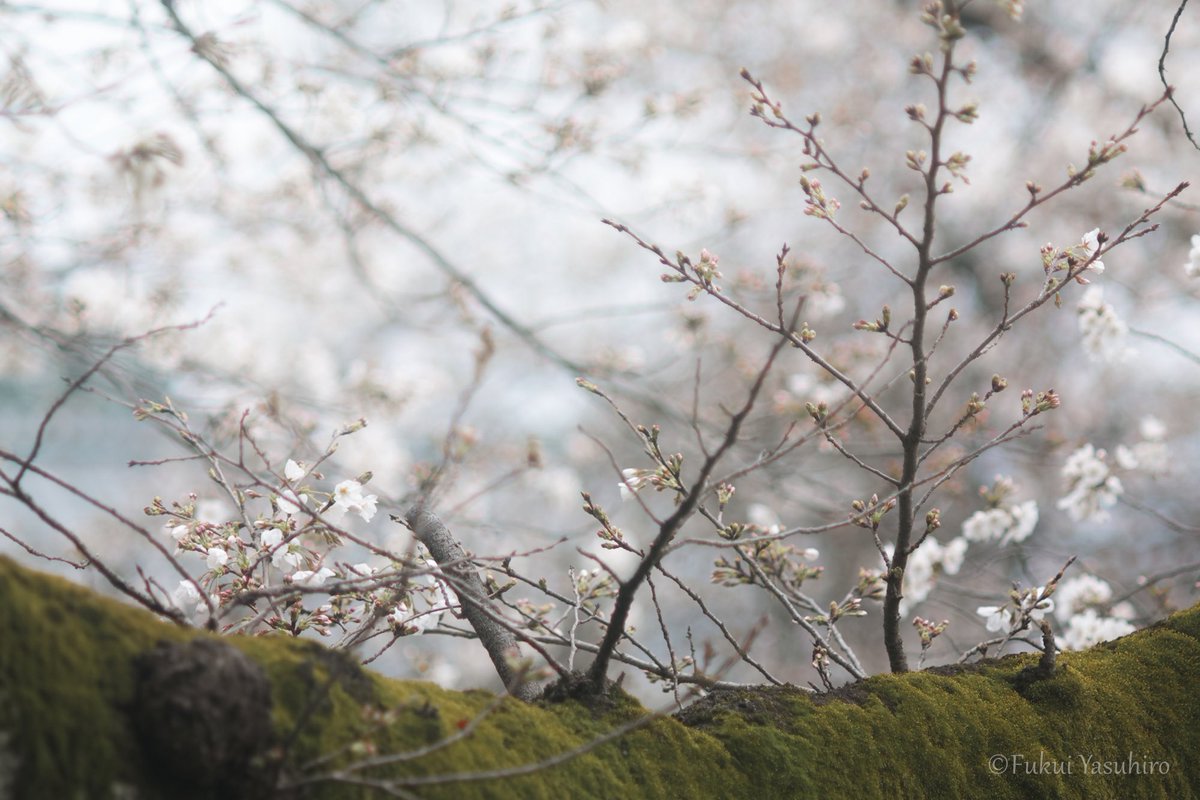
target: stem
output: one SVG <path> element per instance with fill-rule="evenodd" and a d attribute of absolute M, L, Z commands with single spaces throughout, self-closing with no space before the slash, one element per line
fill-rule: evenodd
<path fill-rule="evenodd" d="M 1057 650 L 1055 638 L 1050 624 L 1043 619 L 1040 623 L 1040 629 L 1042 633 L 1043 651 L 1037 669 L 1038 677 L 1045 679 L 1053 677 L 1055 671 Z"/>
<path fill-rule="evenodd" d="M 884 640 L 891 671 L 895 673 L 906 672 L 908 667 L 901 631 L 900 606 L 903 596 L 903 581 L 913 535 L 915 517 L 914 494 L 922 438 L 925 434 L 926 422 L 925 406 L 928 365 L 924 348 L 924 339 L 928 310 L 925 288 L 928 276 L 935 263 L 932 253 L 936 224 L 936 201 L 941 192 L 938 182 L 942 133 L 949 113 L 946 103 L 947 86 L 953 67 L 953 39 L 945 43 L 940 75 L 935 79 L 938 104 L 937 119 L 930 128 L 930 161 L 925 176 L 925 198 L 922 236 L 917 246 L 918 268 L 911 282 L 914 313 L 910 343 L 913 365 L 911 376 L 913 381 L 911 421 L 902 439 L 903 461 L 898 499 L 898 529 L 889 571 L 883 613 Z M 946 4 L 946 13 L 958 17 L 955 3 Z"/>
<path fill-rule="evenodd" d="M 593 692 L 599 694 L 604 691 L 607 669 L 614 650 L 625 633 L 625 626 L 631 606 L 639 588 L 666 553 L 675 536 L 699 505 L 709 484 L 709 478 L 721 459 L 737 440 L 742 424 L 750 413 L 779 352 L 791 340 L 781 336 L 771 349 L 769 357 L 761 369 L 744 405 L 731 419 L 720 446 L 706 458 L 694 483 L 686 492 L 674 513 L 661 523 L 658 534 L 632 576 L 620 586 L 605 634 L 587 674 Z"/>

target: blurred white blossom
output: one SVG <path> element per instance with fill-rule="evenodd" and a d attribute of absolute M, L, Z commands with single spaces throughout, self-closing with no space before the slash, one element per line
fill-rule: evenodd
<path fill-rule="evenodd" d="M 1097 450 L 1089 443 L 1072 453 L 1061 471 L 1068 484 L 1068 494 L 1058 501 L 1057 507 L 1066 511 L 1075 522 L 1086 521 L 1102 522 L 1108 519 L 1107 509 L 1115 504 L 1124 489 L 1119 479 L 1111 474 L 1106 459 L 1106 453 L 1103 449 Z"/>
<path fill-rule="evenodd" d="M 769 535 L 777 534 L 784 530 L 781 519 L 771 507 L 761 503 L 751 503 L 747 508 L 747 518 L 750 523 L 761 528 Z"/>
<path fill-rule="evenodd" d="M 223 567 L 227 564 L 229 557 L 227 551 L 218 547 L 212 547 L 207 550 L 207 555 L 206 562 L 209 569 L 217 569 Z"/>
<path fill-rule="evenodd" d="M 212 498 L 199 500 L 196 504 L 194 518 L 197 522 L 209 523 L 215 525 L 219 525 L 228 518 L 225 503 L 219 499 Z"/>
<path fill-rule="evenodd" d="M 837 283 L 817 278 L 809 283 L 806 288 L 805 313 L 811 319 L 820 319 L 835 315 L 844 310 L 845 306 L 845 300 Z"/>
<path fill-rule="evenodd" d="M 964 538 L 958 537 L 943 545 L 933 537 L 929 537 L 909 557 L 904 575 L 904 596 L 901 602 L 900 614 L 906 615 L 909 609 L 926 599 L 934 587 L 936 577 L 939 573 L 951 575 L 957 574 L 962 565 L 968 544 Z"/>
<path fill-rule="evenodd" d="M 653 475 L 652 471 L 635 468 L 626 468 L 621 471 L 622 480 L 618 485 L 622 502 L 632 499 L 633 495 L 649 483 Z"/>
<path fill-rule="evenodd" d="M 1085 574 L 1062 582 L 1054 593 L 1057 601 L 1055 615 L 1060 622 L 1067 622 L 1073 616 L 1092 606 L 1100 605 L 1109 601 L 1112 596 L 1112 588 L 1106 581 L 1089 574 Z"/>
<path fill-rule="evenodd" d="M 1165 438 L 1167 430 L 1165 424 L 1155 416 L 1147 416 L 1142 418 L 1139 424 L 1139 433 L 1144 440 L 1153 441 L 1161 441 Z"/>
<path fill-rule="evenodd" d="M 844 395 L 844 387 L 834 383 L 820 380 L 818 376 L 810 372 L 802 372 L 791 375 L 787 381 L 787 390 L 799 400 L 811 402 L 815 404 L 825 403 L 831 406 L 835 405 Z"/>
<path fill-rule="evenodd" d="M 188 580 L 181 580 L 176 589 L 172 592 L 171 601 L 176 608 L 189 615 L 196 613 L 205 608 L 207 605 L 202 595 L 193 582 Z"/>
<path fill-rule="evenodd" d="M 304 570 L 297 571 L 291 575 L 290 579 L 293 584 L 317 587 L 322 586 L 329 578 L 334 577 L 335 573 L 327 567 L 321 567 L 318 571 Z"/>
<path fill-rule="evenodd" d="M 62 291 L 64 299 L 80 310 L 80 320 L 88 330 L 129 335 L 138 333 L 154 324 L 156 317 L 153 300 L 154 292 L 141 281 L 112 270 L 98 267 L 89 267 L 71 272 L 64 281 Z"/>
<path fill-rule="evenodd" d="M 1100 616 L 1094 609 L 1087 609 L 1081 613 L 1072 616 L 1059 641 L 1064 649 L 1077 650 L 1086 649 L 1096 644 L 1123 636 L 1136 631 L 1135 626 L 1124 620 L 1113 617 Z"/>
<path fill-rule="evenodd" d="M 445 606 L 451 608 L 458 607 L 460 601 L 456 592 L 448 583 L 440 578 L 437 573 L 439 568 L 436 561 L 426 559 L 426 564 L 430 571 L 426 578 L 427 583 L 437 589 Z"/>
<path fill-rule="evenodd" d="M 997 0 L 998 4 L 1006 10 L 1011 18 L 1015 20 L 1020 20 L 1023 14 L 1024 8 L 1024 0 Z"/>
<path fill-rule="evenodd" d="M 1137 462 L 1137 467 L 1153 475 L 1165 473 L 1169 467 L 1169 452 L 1165 443 L 1166 433 L 1166 427 L 1158 418 L 1151 416 L 1146 416 L 1140 421 L 1139 430 L 1142 440 L 1133 446 L 1132 452 Z"/>
<path fill-rule="evenodd" d="M 1138 468 L 1138 460 L 1133 450 L 1123 445 L 1119 445 L 1115 451 L 1115 462 L 1118 468 L 1125 470 L 1133 470 Z"/>
<path fill-rule="evenodd" d="M 1084 293 L 1078 305 L 1079 325 L 1084 350 L 1093 361 L 1108 363 L 1119 363 L 1130 357 L 1134 352 L 1125 344 L 1129 333 L 1128 327 L 1117 315 L 1112 306 L 1103 302 L 1103 290 L 1097 286 L 1091 286 Z"/>
<path fill-rule="evenodd" d="M 1023 541 L 1031 535 L 1038 522 L 1039 514 L 1036 501 L 1030 500 L 1016 505 L 977 511 L 963 523 L 962 536 L 970 542 L 996 542 L 1001 545 Z"/>
<path fill-rule="evenodd" d="M 1191 236 L 1191 249 L 1188 256 L 1188 260 L 1184 266 L 1185 274 L 1190 278 L 1195 278 L 1200 277 L 1200 234 Z"/>
<path fill-rule="evenodd" d="M 415 613 L 404 603 L 399 603 L 387 616 L 388 623 L 394 626 L 401 627 L 408 633 L 423 633 L 436 623 L 438 615 L 427 613 Z"/>

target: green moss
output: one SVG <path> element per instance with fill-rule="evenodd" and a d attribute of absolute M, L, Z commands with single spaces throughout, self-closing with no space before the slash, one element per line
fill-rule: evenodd
<path fill-rule="evenodd" d="M 1020 798 L 1187 798 L 1200 792 L 1200 693 L 1200 608 L 1176 615 L 1160 625 L 1087 652 L 1063 654 L 1055 678 L 1029 682 L 1020 676 L 1036 657 L 1016 656 L 958 669 L 879 677 L 821 698 L 787 687 L 715 693 L 676 718 L 660 719 L 556 766 L 516 777 L 417 786 L 417 795 L 428 798 L 703 797 Z M 139 797 L 188 796 L 188 787 L 166 790 L 147 783 L 146 766 L 125 711 L 133 691 L 132 660 L 158 642 L 197 636 L 58 579 L 41 576 L 0 558 L 0 737 L 20 763 L 14 781 L 19 797 L 98 798 L 118 796 L 117 786 L 138 787 Z M 227 640 L 262 666 L 272 683 L 274 739 L 263 768 L 278 766 L 291 778 L 303 777 L 305 766 L 320 758 L 328 771 L 356 762 L 368 746 L 382 753 L 408 753 L 443 742 L 480 714 L 493 700 L 486 691 L 451 692 L 428 683 L 388 680 L 363 669 L 347 656 L 289 638 L 233 638 Z M 462 775 L 534 764 L 587 743 L 646 712 L 625 697 L 616 703 L 590 708 L 576 701 L 527 705 L 506 699 L 467 738 L 361 775 L 374 779 Z M 1165 762 L 1166 775 L 1091 775 L 1083 758 L 1125 764 L 1132 753 L 1133 763 Z M 304 787 L 299 797 L 339 799 L 381 796 L 368 786 L 326 782 Z M 991 756 L 1004 759 L 1004 775 L 988 768 Z M 389 711 L 389 723 L 381 727 L 376 714 Z"/>
<path fill-rule="evenodd" d="M 123 709 L 133 694 L 129 656 L 152 646 L 156 641 L 178 639 L 185 633 L 138 610 L 97 597 L 72 584 L 22 569 L 6 558 L 0 562 L 0 729 L 14 734 L 10 746 L 19 758 L 20 767 L 13 783 L 18 788 L 38 787 L 27 796 L 65 798 L 106 796 L 113 784 L 136 784 L 143 765 Z"/>

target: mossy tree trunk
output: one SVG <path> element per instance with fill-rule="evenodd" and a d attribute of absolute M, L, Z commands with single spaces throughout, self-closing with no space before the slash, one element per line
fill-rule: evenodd
<path fill-rule="evenodd" d="M 575 702 L 495 702 L 490 693 L 447 691 L 429 683 L 387 680 L 316 644 L 277 637 L 223 639 L 176 627 L 76 586 L 0 559 L 0 798 L 386 797 L 459 798 L 738 798 L 1184 798 L 1200 796 L 1200 607 L 1178 614 L 1157 626 L 1087 652 L 1062 654 L 1053 678 L 1037 678 L 1035 653 L 958 669 L 878 676 L 826 697 L 783 688 L 715 693 L 676 717 L 646 719 L 647 711 L 625 696 L 590 708 Z M 404 754 L 400 761 L 352 771 L 348 765 L 389 754 Z M 338 771 L 342 780 L 311 780 Z"/>

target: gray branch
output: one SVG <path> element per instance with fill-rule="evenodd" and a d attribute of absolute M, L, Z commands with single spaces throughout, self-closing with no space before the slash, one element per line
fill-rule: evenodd
<path fill-rule="evenodd" d="M 455 588 L 461 601 L 463 613 L 484 647 L 504 684 L 513 696 L 527 702 L 533 700 L 539 693 L 537 685 L 526 680 L 526 676 L 512 666 L 521 655 L 519 643 L 511 630 L 498 621 L 501 617 L 499 611 L 490 607 L 487 590 L 464 549 L 438 517 L 420 504 L 416 504 L 406 513 L 406 521 L 416 537 L 428 550 L 441 569 L 454 580 Z"/>

